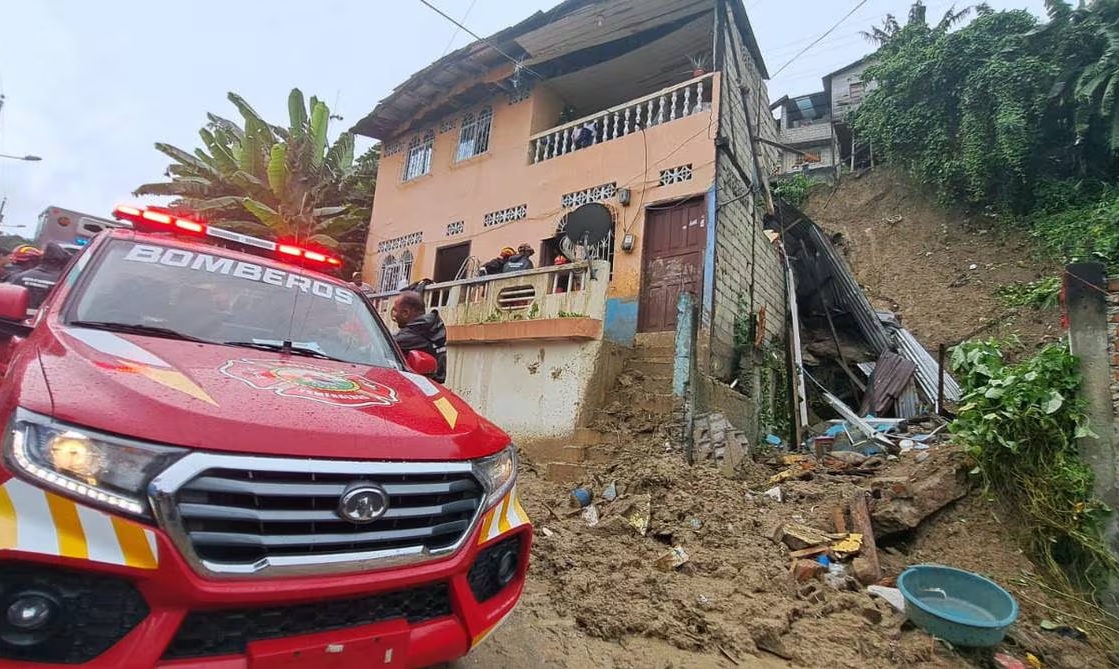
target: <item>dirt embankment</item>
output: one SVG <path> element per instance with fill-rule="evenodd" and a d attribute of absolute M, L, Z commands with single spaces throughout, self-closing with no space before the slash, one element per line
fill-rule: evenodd
<path fill-rule="evenodd" d="M 1056 309 L 1008 308 L 994 293 L 1001 286 L 1057 275 L 1060 267 L 1038 260 L 1026 235 L 990 218 L 946 210 L 913 185 L 906 177 L 892 170 L 883 169 L 845 178 L 837 188 L 816 187 L 803 211 L 829 233 L 838 234 L 838 243 L 875 307 L 891 310 L 902 315 L 902 323 L 927 347 L 934 349 L 941 343 L 953 345 L 983 327 L 994 322 L 981 336 L 1005 337 L 1016 333 L 1029 348 L 1060 337 L 1059 315 Z"/>

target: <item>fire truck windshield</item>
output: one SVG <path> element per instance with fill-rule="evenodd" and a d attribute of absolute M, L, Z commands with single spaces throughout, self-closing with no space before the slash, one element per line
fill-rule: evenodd
<path fill-rule="evenodd" d="M 397 367 L 390 342 L 361 297 L 350 288 L 296 268 L 287 269 L 230 257 L 217 248 L 205 250 L 123 240 L 111 240 L 67 315 L 69 324 L 217 344 L 279 350 L 371 366 Z"/>

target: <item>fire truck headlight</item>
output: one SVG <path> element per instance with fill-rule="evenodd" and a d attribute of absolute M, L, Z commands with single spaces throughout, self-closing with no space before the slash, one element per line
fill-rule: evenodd
<path fill-rule="evenodd" d="M 185 453 L 184 449 L 148 444 L 95 433 L 71 426 L 60 425 L 47 418 L 20 411 L 7 434 L 3 450 L 6 463 L 12 468 L 70 496 L 82 498 L 100 506 L 140 516 L 150 515 L 146 492 L 150 480 Z"/>
<path fill-rule="evenodd" d="M 515 446 L 510 445 L 495 455 L 474 461 L 474 472 L 485 488 L 486 494 L 485 507 L 488 508 L 501 499 L 515 483 L 517 474 L 517 456 Z"/>

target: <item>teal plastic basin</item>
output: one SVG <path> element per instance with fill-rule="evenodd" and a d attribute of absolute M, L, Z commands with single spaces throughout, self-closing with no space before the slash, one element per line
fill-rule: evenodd
<path fill-rule="evenodd" d="M 1010 593 L 989 579 L 967 571 L 939 565 L 918 565 L 905 570 L 898 578 L 897 585 L 906 601 L 908 618 L 915 624 L 934 636 L 961 647 L 989 647 L 999 644 L 1019 615 L 1019 605 Z"/>

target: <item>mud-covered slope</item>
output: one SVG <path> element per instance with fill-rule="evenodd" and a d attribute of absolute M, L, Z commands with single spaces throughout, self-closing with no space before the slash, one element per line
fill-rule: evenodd
<path fill-rule="evenodd" d="M 1003 337 L 1016 334 L 1031 347 L 1060 336 L 1059 315 L 1056 309 L 1038 311 L 1028 308 L 1009 309 L 994 293 L 1001 286 L 1055 275 L 1059 268 L 1038 260 L 1025 235 L 985 216 L 970 216 L 945 209 L 895 171 L 879 169 L 856 176 L 846 176 L 837 188 L 816 187 L 803 211 L 829 233 L 840 233 L 838 243 L 875 307 L 892 310 L 902 315 L 902 323 L 932 350 L 942 343 L 953 345 L 991 323 L 980 335 Z"/>

